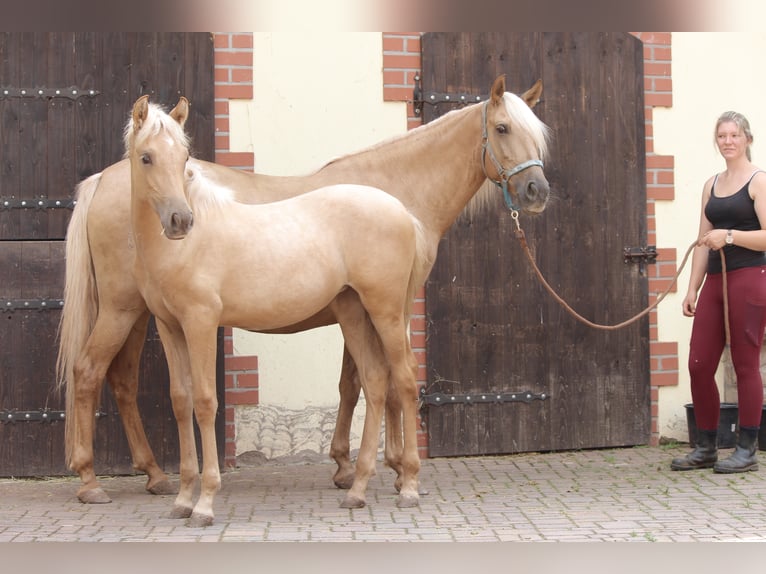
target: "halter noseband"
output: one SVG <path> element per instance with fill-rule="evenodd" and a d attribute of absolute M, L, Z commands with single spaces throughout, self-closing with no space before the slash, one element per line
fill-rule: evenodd
<path fill-rule="evenodd" d="M 482 112 L 482 168 L 486 177 L 502 190 L 505 203 L 509 210 L 517 213 L 519 209 L 514 204 L 508 189 L 508 185 L 509 179 L 518 173 L 528 168 L 535 166 L 544 167 L 542 161 L 535 159 L 528 160 L 520 164 L 509 170 L 503 167 L 495 157 L 488 139 L 487 120 L 487 108 L 490 100 L 484 101 Z M 492 162 L 501 180 L 496 180 L 490 177 L 487 172 L 485 163 L 487 154 Z"/>

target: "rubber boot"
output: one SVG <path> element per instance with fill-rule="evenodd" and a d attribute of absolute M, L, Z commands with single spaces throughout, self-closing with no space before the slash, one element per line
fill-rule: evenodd
<path fill-rule="evenodd" d="M 677 470 L 681 471 L 686 470 L 704 469 L 713 467 L 718 459 L 717 440 L 718 431 L 698 430 L 695 449 L 684 457 L 673 459 L 671 463 L 671 470 Z"/>
<path fill-rule="evenodd" d="M 758 464 L 756 455 L 758 448 L 758 441 L 759 427 L 740 427 L 737 444 L 733 453 L 727 458 L 716 463 L 714 467 L 714 472 L 719 473 L 738 473 L 758 470 Z"/>

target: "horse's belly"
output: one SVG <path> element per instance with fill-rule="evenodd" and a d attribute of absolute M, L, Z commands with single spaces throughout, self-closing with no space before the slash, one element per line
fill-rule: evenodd
<path fill-rule="evenodd" d="M 276 331 L 308 321 L 322 312 L 345 286 L 335 285 L 330 288 L 298 289 L 287 284 L 277 289 L 255 289 L 253 293 L 241 292 L 237 298 L 224 299 L 220 325 L 235 327 L 253 331 Z"/>

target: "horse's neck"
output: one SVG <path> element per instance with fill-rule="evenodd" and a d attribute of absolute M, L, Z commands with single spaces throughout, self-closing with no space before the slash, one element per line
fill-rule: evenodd
<path fill-rule="evenodd" d="M 480 187 L 485 178 L 480 160 L 481 148 L 481 106 L 472 106 L 433 123 L 421 127 L 397 139 L 342 158 L 327 165 L 313 176 L 325 181 L 345 180 L 376 186 L 397 197 L 423 225 L 428 233 L 441 238 Z"/>

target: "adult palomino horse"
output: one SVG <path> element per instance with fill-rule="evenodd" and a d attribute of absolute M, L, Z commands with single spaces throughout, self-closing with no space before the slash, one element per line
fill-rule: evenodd
<path fill-rule="evenodd" d="M 239 202 L 260 203 L 287 198 L 327 185 L 346 182 L 379 187 L 398 198 L 423 225 L 427 247 L 421 270 L 423 281 L 430 270 L 439 240 L 471 199 L 483 186 L 483 198 L 494 188 L 483 185 L 487 178 L 508 185 L 518 208 L 531 213 L 543 211 L 549 190 L 540 165 L 512 174 L 511 166 L 523 165 L 527 160 L 545 158 L 547 130 L 531 111 L 541 95 L 543 85 L 539 81 L 520 97 L 506 92 L 503 75 L 492 84 L 490 100 L 448 113 L 435 121 L 392 139 L 331 162 L 315 173 L 300 177 L 281 177 L 247 173 L 191 158 L 189 164 L 216 184 L 230 189 Z M 134 252 L 126 214 L 129 203 L 129 162 L 124 159 L 81 183 L 77 191 L 78 200 L 68 229 L 66 279 L 58 368 L 60 381 L 67 384 L 67 461 L 83 482 L 77 496 L 84 502 L 109 502 L 109 498 L 99 485 L 93 467 L 94 412 L 104 377 L 111 385 L 123 420 L 135 467 L 148 473 L 147 490 L 157 493 L 167 492 L 170 484 L 156 462 L 145 435 L 136 403 L 139 361 L 149 315 L 132 275 Z M 338 486 L 348 488 L 353 481 L 348 439 L 353 410 L 360 392 L 355 363 L 345 351 L 339 387 L 341 398 L 331 452 L 339 467 L 333 478 Z M 331 310 L 325 309 L 312 319 L 277 331 L 287 333 L 336 322 Z M 386 459 L 392 467 L 397 468 L 389 441 L 396 439 L 396 432 L 386 433 Z M 388 415 L 399 407 L 387 408 L 386 428 L 396 429 L 397 419 Z"/>
<path fill-rule="evenodd" d="M 416 287 L 416 250 L 426 244 L 418 238 L 420 224 L 395 197 L 373 187 L 340 183 L 271 204 L 249 205 L 235 202 L 228 189 L 217 187 L 185 167 L 190 154 L 183 128 L 189 109 L 184 97 L 168 116 L 144 96 L 138 99 L 125 132 L 126 151 L 131 165 L 131 222 L 136 249 L 134 273 L 142 296 L 155 317 L 172 376 L 171 396 L 178 427 L 181 456 L 179 491 L 172 516 L 189 517 L 191 526 L 205 526 L 213 523 L 213 500 L 221 484 L 214 424 L 217 409 L 216 388 L 216 335 L 219 325 L 262 331 L 292 325 L 309 318 L 329 306 L 342 329 L 347 346 L 357 366 L 367 403 L 364 428 L 354 482 L 343 503 L 344 508 L 364 506 L 367 481 L 374 474 L 378 440 L 389 377 L 401 401 L 403 425 L 402 481 L 398 503 L 402 508 L 418 504 L 417 399 L 417 363 L 406 331 Z M 202 478 L 199 500 L 192 506 L 193 490 L 199 475 L 192 420 L 199 424 L 202 447 Z"/>

